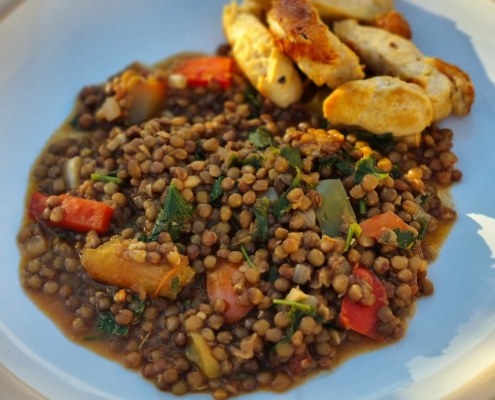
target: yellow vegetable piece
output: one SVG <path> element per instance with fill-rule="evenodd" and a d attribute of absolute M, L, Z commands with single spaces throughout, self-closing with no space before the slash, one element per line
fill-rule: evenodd
<path fill-rule="evenodd" d="M 137 292 L 144 290 L 149 295 L 166 297 L 174 300 L 178 294 L 195 276 L 194 270 L 190 267 L 188 258 L 176 252 L 168 253 L 175 256 L 167 257 L 167 261 L 163 261 L 157 264 L 153 264 L 146 260 L 146 253 L 141 247 L 141 243 L 136 240 L 126 240 L 116 237 L 94 249 L 86 249 L 82 255 L 81 260 L 82 265 L 93 279 L 112 285 L 133 290 Z"/>
<path fill-rule="evenodd" d="M 97 112 L 97 118 L 105 119 L 109 122 L 121 117 L 126 118 L 130 124 L 138 124 L 152 117 L 158 112 L 165 97 L 166 89 L 166 84 L 165 79 L 157 75 L 142 76 L 139 72 L 130 69 L 115 77 L 109 84 L 110 88 L 114 91 L 115 95 L 107 97 L 101 108 Z"/>
<path fill-rule="evenodd" d="M 198 333 L 192 332 L 189 333 L 190 343 L 186 351 L 187 356 L 191 362 L 193 362 L 208 378 L 212 379 L 217 378 L 220 374 L 220 367 L 218 361 L 214 357 L 203 336 Z"/>

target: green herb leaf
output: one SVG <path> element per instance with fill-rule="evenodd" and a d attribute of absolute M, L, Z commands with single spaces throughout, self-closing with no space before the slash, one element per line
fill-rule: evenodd
<path fill-rule="evenodd" d="M 239 168 L 243 166 L 243 162 L 237 153 L 231 153 L 228 158 L 228 159 L 227 163 L 229 168 L 232 167 L 237 167 Z"/>
<path fill-rule="evenodd" d="M 359 205 L 359 213 L 362 215 L 366 214 L 366 212 L 367 208 L 366 203 L 364 198 L 360 198 L 358 203 Z"/>
<path fill-rule="evenodd" d="M 266 198 L 258 199 L 252 209 L 255 219 L 256 230 L 253 236 L 254 239 L 260 241 L 264 242 L 268 241 L 269 236 L 268 231 L 269 227 L 268 216 L 268 211 L 270 204 L 270 200 Z"/>
<path fill-rule="evenodd" d="M 253 262 L 249 256 L 245 247 L 243 246 L 241 246 L 240 249 L 245 261 L 249 268 L 255 268 L 257 269 L 256 265 Z"/>
<path fill-rule="evenodd" d="M 164 231 L 167 231 L 171 236 L 173 241 L 177 241 L 179 238 L 185 225 L 190 221 L 193 215 L 193 206 L 183 198 L 176 186 L 172 184 L 168 189 L 168 192 L 163 207 L 158 216 L 151 233 L 143 239 L 146 239 L 143 241 L 158 241 L 159 234 Z"/>
<path fill-rule="evenodd" d="M 418 233 L 417 239 L 422 240 L 425 236 L 427 232 L 429 222 L 428 221 L 426 218 L 421 218 L 420 220 L 419 218 L 420 228 L 420 229 Z"/>
<path fill-rule="evenodd" d="M 424 206 L 425 205 L 427 204 L 430 196 L 427 194 L 423 194 L 419 196 L 420 205 Z"/>
<path fill-rule="evenodd" d="M 195 160 L 205 160 L 207 159 L 207 155 L 203 147 L 203 140 L 197 140 L 196 143 L 196 147 L 194 152 L 194 156 Z"/>
<path fill-rule="evenodd" d="M 266 148 L 271 146 L 275 146 L 271 133 L 263 127 L 258 127 L 250 132 L 248 137 L 248 141 L 255 146 L 258 150 L 262 150 Z"/>
<path fill-rule="evenodd" d="M 326 168 L 330 168 L 334 165 L 337 160 L 337 154 L 331 154 L 333 155 L 328 155 L 320 158 L 318 159 L 317 160 L 316 170 L 319 172 Z"/>
<path fill-rule="evenodd" d="M 391 170 L 390 172 L 390 176 L 394 179 L 400 179 L 402 175 L 402 172 L 399 166 L 398 165 L 394 165 Z"/>
<path fill-rule="evenodd" d="M 94 336 L 88 335 L 90 336 L 84 336 L 83 339 L 84 341 L 93 342 L 107 340 L 108 338 L 104 336 Z"/>
<path fill-rule="evenodd" d="M 268 272 L 267 281 L 271 283 L 274 283 L 280 276 L 279 272 L 278 271 L 278 267 L 274 265 L 272 265 L 269 270 Z"/>
<path fill-rule="evenodd" d="M 259 115 L 261 107 L 261 103 L 258 99 L 258 92 L 253 87 L 249 87 L 247 88 L 244 94 L 245 100 L 249 105 L 251 109 L 251 111 L 252 117 L 256 117 Z"/>
<path fill-rule="evenodd" d="M 177 294 L 181 289 L 180 280 L 178 276 L 176 276 L 172 279 L 170 288 L 172 291 L 172 292 Z"/>
<path fill-rule="evenodd" d="M 354 163 L 348 160 L 339 160 L 334 163 L 335 167 L 344 175 L 347 176 L 351 176 L 354 172 Z"/>
<path fill-rule="evenodd" d="M 358 140 L 362 140 L 367 141 L 371 148 L 379 150 L 383 152 L 388 149 L 393 145 L 394 141 L 392 133 L 376 134 L 366 131 L 361 130 L 357 131 L 351 132 L 356 136 Z"/>
<path fill-rule="evenodd" d="M 244 165 L 250 165 L 257 169 L 261 168 L 263 165 L 263 158 L 258 154 L 252 154 L 247 157 L 246 157 L 242 163 L 244 167 Z"/>
<path fill-rule="evenodd" d="M 121 185 L 125 182 L 123 180 L 115 176 L 107 175 L 96 173 L 92 173 L 90 177 L 92 181 L 112 182 L 118 184 L 116 185 Z"/>
<path fill-rule="evenodd" d="M 402 231 L 398 228 L 397 228 L 392 231 L 396 234 L 397 238 L 397 246 L 403 249 L 407 250 L 411 249 L 414 245 L 416 241 L 416 237 L 412 231 L 406 230 Z"/>
<path fill-rule="evenodd" d="M 145 305 L 146 305 L 144 300 L 140 300 L 140 298 L 136 296 L 134 296 L 132 301 L 129 307 L 131 309 L 137 314 L 141 314 L 143 313 L 145 309 Z"/>
<path fill-rule="evenodd" d="M 306 313 L 314 312 L 315 308 L 309 304 L 299 302 L 290 300 L 280 299 L 273 299 L 273 304 L 283 305 L 290 306 L 292 311 L 292 309 L 297 309 Z"/>
<path fill-rule="evenodd" d="M 348 250 L 352 243 L 352 241 L 355 237 L 357 239 L 360 235 L 362 231 L 361 227 L 356 222 L 349 224 L 349 229 L 348 231 L 344 249 L 344 253 Z"/>
<path fill-rule="evenodd" d="M 370 156 L 367 156 L 362 158 L 356 163 L 355 167 L 354 176 L 354 180 L 355 184 L 361 183 L 365 175 L 370 174 L 376 177 L 380 180 L 384 179 L 390 175 L 382 172 L 376 167 L 376 163 L 375 159 Z"/>
<path fill-rule="evenodd" d="M 295 188 L 300 187 L 301 183 L 301 176 L 300 169 L 296 167 L 296 174 L 291 184 L 287 190 L 281 195 L 275 204 L 273 210 L 274 215 L 279 219 L 284 215 L 291 210 L 291 205 L 287 198 L 288 193 Z"/>
<path fill-rule="evenodd" d="M 224 176 L 219 176 L 212 186 L 212 188 L 210 194 L 210 202 L 213 203 L 220 199 L 223 195 L 225 193 L 223 189 L 222 190 L 221 185 L 223 181 L 226 177 Z"/>
<path fill-rule="evenodd" d="M 126 326 L 122 326 L 117 323 L 112 313 L 110 312 L 105 312 L 100 314 L 100 318 L 98 324 L 98 328 L 101 332 L 112 335 L 121 336 L 127 336 L 129 333 L 129 328 Z"/>
<path fill-rule="evenodd" d="M 314 318 L 317 317 L 316 308 L 308 304 L 295 301 L 280 299 L 274 299 L 273 304 L 289 306 L 291 308 L 287 314 L 287 318 L 289 319 L 290 323 L 289 327 L 286 330 L 286 334 L 285 341 L 289 340 L 298 329 L 301 321 L 304 316 L 310 316 Z"/>
<path fill-rule="evenodd" d="M 298 148 L 294 148 L 290 146 L 286 146 L 281 149 L 281 154 L 288 162 L 291 167 L 301 169 L 303 168 L 302 160 L 300 151 Z"/>

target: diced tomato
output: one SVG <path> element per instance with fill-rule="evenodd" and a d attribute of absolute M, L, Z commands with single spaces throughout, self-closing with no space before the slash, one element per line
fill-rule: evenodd
<path fill-rule="evenodd" d="M 390 211 L 386 211 L 385 213 L 374 216 L 364 221 L 359 224 L 362 230 L 362 234 L 366 236 L 376 238 L 374 239 L 379 239 L 384 230 L 389 229 L 391 230 L 398 229 L 401 231 L 409 230 L 413 231 L 414 229 L 406 223 L 398 216 L 394 212 Z"/>
<path fill-rule="evenodd" d="M 226 88 L 230 87 L 232 82 L 233 59 L 229 57 L 213 56 L 206 56 L 204 57 L 192 58 L 184 59 L 176 70 L 176 72 L 186 77 L 188 85 L 195 87 L 200 86 L 208 86 L 210 81 L 216 81 L 221 87 Z"/>
<path fill-rule="evenodd" d="M 239 295 L 235 292 L 232 280 L 234 273 L 238 271 L 239 265 L 226 262 L 219 262 L 213 270 L 207 272 L 207 292 L 210 303 L 213 304 L 218 299 L 223 299 L 226 304 L 226 308 L 223 314 L 226 324 L 233 324 L 245 316 L 253 307 L 253 305 L 243 305 L 239 304 Z"/>
<path fill-rule="evenodd" d="M 381 282 L 373 272 L 366 268 L 356 265 L 353 270 L 353 275 L 365 281 L 371 286 L 375 301 L 372 305 L 368 306 L 352 300 L 346 295 L 343 300 L 340 318 L 340 322 L 344 328 L 352 330 L 374 339 L 380 339 L 381 337 L 377 329 L 378 320 L 377 315 L 379 309 L 383 306 L 389 305 L 386 292 Z"/>
<path fill-rule="evenodd" d="M 101 234 L 105 233 L 108 229 L 113 215 L 113 209 L 107 204 L 100 202 L 76 197 L 65 194 L 59 196 L 61 201 L 60 205 L 63 210 L 63 215 L 61 220 L 57 222 L 43 220 L 42 215 L 43 211 L 46 207 L 46 202 L 48 196 L 38 192 L 34 192 L 29 205 L 29 214 L 35 219 L 48 225 L 59 227 L 79 232 L 88 232 L 93 230 Z"/>

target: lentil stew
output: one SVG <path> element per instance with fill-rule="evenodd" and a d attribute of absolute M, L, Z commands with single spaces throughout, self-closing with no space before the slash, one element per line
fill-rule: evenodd
<path fill-rule="evenodd" d="M 20 276 L 27 294 L 75 341 L 115 359 L 152 381 L 160 389 L 177 395 L 207 390 L 217 400 L 260 389 L 285 391 L 315 372 L 333 368 L 348 352 L 394 342 L 403 336 L 417 299 L 434 293 L 426 272 L 457 213 L 440 194 L 462 178 L 452 148 L 453 131 L 432 124 L 422 132 L 419 146 L 384 135 L 377 137 L 357 128 L 335 129 L 310 105 L 319 89 L 308 84 L 303 100 L 283 109 L 256 91 L 236 64 L 229 46 L 221 46 L 215 56 L 180 55 L 153 67 L 133 63 L 103 84 L 84 87 L 78 95 L 75 111 L 64 126 L 54 135 L 33 166 L 27 197 L 26 216 L 17 238 L 22 256 Z M 215 65 L 205 74 L 203 65 Z"/>

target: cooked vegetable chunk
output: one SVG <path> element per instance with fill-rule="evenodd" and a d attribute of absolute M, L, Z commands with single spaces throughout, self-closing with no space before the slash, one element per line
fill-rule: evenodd
<path fill-rule="evenodd" d="M 49 225 L 80 232 L 88 232 L 93 230 L 101 234 L 107 232 L 113 215 L 113 208 L 106 204 L 101 202 L 76 197 L 65 194 L 58 196 L 58 201 L 56 206 L 57 210 L 52 212 L 47 220 L 43 219 L 43 215 L 44 211 L 47 207 L 47 200 L 49 196 L 36 192 L 32 196 L 29 206 L 29 214 L 35 219 Z"/>
<path fill-rule="evenodd" d="M 130 69 L 117 76 L 110 82 L 109 89 L 112 95 L 107 97 L 101 107 L 96 114 L 97 118 L 111 122 L 120 119 L 124 119 L 133 124 L 139 123 L 154 116 L 164 99 L 166 86 L 165 81 L 159 77 L 152 75 L 145 76 L 141 75 L 135 70 Z"/>
<path fill-rule="evenodd" d="M 207 86 L 211 80 L 212 81 L 216 82 L 224 88 L 230 87 L 232 83 L 232 75 L 233 61 L 230 57 L 211 56 L 207 57 L 201 57 L 184 59 L 175 71 L 176 72 L 186 77 L 187 84 L 194 87 L 197 86 Z"/>
<path fill-rule="evenodd" d="M 374 216 L 360 223 L 360 225 L 362 232 L 365 236 L 372 237 L 376 239 L 380 239 L 385 230 L 393 230 L 398 229 L 401 231 L 410 231 L 416 233 L 416 231 L 409 225 L 404 222 L 401 218 L 391 211 L 387 211 L 387 212 Z"/>
<path fill-rule="evenodd" d="M 353 275 L 357 278 L 365 282 L 370 286 L 375 301 L 370 305 L 366 305 L 352 300 L 348 294 L 344 298 L 340 315 L 340 323 L 346 328 L 357 332 L 374 339 L 380 339 L 381 336 L 377 330 L 378 321 L 377 314 L 379 309 L 388 304 L 386 292 L 382 284 L 375 274 L 366 268 L 356 265 L 353 270 Z"/>
<path fill-rule="evenodd" d="M 220 374 L 220 366 L 218 362 L 214 357 L 204 338 L 200 333 L 190 332 L 189 334 L 190 342 L 186 352 L 187 356 L 208 378 L 212 379 L 217 378 Z"/>
<path fill-rule="evenodd" d="M 140 247 L 141 243 L 136 240 L 122 239 L 116 237 L 94 249 L 89 248 L 84 251 L 81 257 L 81 264 L 93 279 L 112 285 L 137 291 L 143 290 L 150 296 L 160 296 L 175 299 L 178 294 L 195 276 L 194 270 L 189 265 L 189 261 L 186 256 L 180 255 L 177 251 L 169 253 L 166 261 L 154 264 L 146 260 L 146 252 Z"/>
<path fill-rule="evenodd" d="M 244 305 L 239 303 L 239 296 L 235 289 L 232 279 L 233 275 L 238 271 L 239 265 L 232 264 L 227 262 L 219 262 L 213 270 L 207 272 L 207 291 L 210 304 L 214 304 L 217 299 L 220 299 L 224 301 L 226 306 L 223 312 L 224 319 L 227 324 L 233 324 L 238 321 L 253 308 L 253 304 Z"/>
<path fill-rule="evenodd" d="M 349 197 L 340 179 L 327 179 L 320 182 L 317 188 L 322 198 L 322 204 L 316 211 L 320 228 L 322 233 L 331 237 L 342 236 L 342 232 L 340 231 L 340 227 L 344 222 L 351 223 L 356 221 L 356 217 L 351 204 L 350 205 Z"/>

